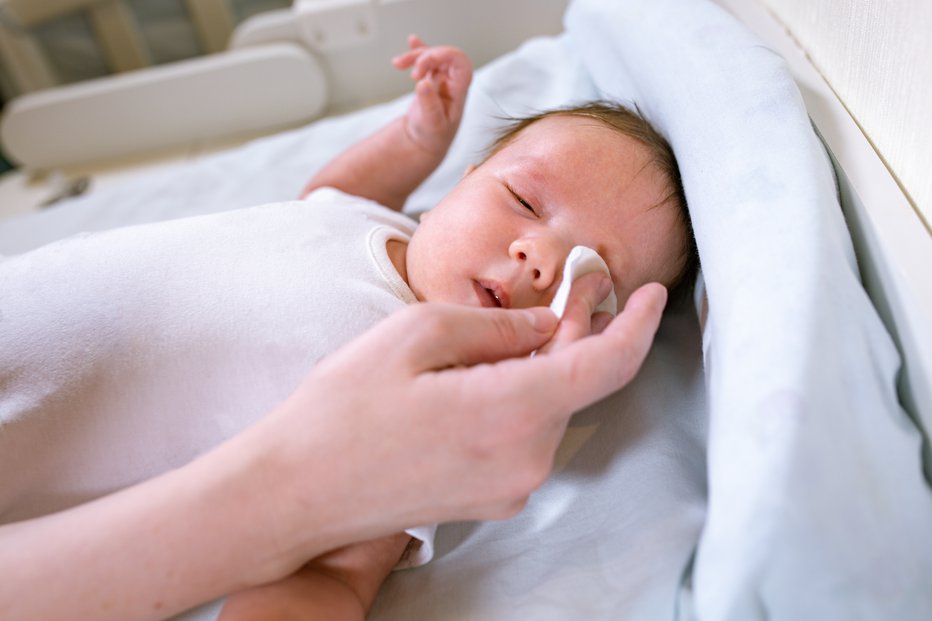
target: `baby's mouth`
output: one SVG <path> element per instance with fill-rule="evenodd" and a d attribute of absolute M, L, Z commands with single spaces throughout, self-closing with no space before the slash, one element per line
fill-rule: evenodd
<path fill-rule="evenodd" d="M 474 281 L 473 286 L 477 294 L 481 306 L 496 308 L 507 307 L 507 300 L 502 292 L 494 284 L 491 286 L 485 286 L 492 283 L 484 283 Z"/>

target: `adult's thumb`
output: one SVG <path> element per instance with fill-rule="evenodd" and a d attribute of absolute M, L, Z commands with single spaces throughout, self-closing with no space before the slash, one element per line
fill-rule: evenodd
<path fill-rule="evenodd" d="M 504 359 L 528 355 L 548 341 L 556 329 L 559 320 L 548 308 L 539 307 L 516 310 L 477 308 L 455 305 L 426 303 L 419 305 L 418 313 L 412 313 L 411 338 L 406 339 L 409 364 L 421 371 L 437 370 L 445 368 L 497 362 Z"/>

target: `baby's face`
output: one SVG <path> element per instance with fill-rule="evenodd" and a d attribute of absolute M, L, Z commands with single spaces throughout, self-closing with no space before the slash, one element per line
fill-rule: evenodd
<path fill-rule="evenodd" d="M 685 233 L 673 207 L 667 204 L 654 208 L 668 193 L 667 184 L 649 162 L 647 148 L 593 119 L 556 115 L 531 124 L 507 146 L 463 177 L 451 193 L 423 217 L 406 251 L 407 281 L 419 300 L 517 308 L 549 305 L 559 284 L 565 259 L 573 247 L 580 244 L 595 249 L 609 265 L 620 306 L 638 286 L 654 280 L 668 285 L 678 272 Z"/>

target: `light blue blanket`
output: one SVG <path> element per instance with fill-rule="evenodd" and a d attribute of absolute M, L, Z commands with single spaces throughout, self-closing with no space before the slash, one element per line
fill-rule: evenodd
<path fill-rule="evenodd" d="M 811 127 L 801 97 L 784 62 L 723 10 L 704 0 L 577 0 L 566 17 L 570 39 L 598 87 L 606 96 L 632 99 L 670 140 L 678 157 L 707 285 L 709 312 L 704 338 L 704 357 L 710 408 L 708 513 L 684 599 L 683 617 L 705 619 L 932 619 L 932 496 L 922 476 L 920 434 L 898 404 L 894 384 L 900 363 L 895 347 L 860 284 L 850 240 L 839 205 L 829 159 Z"/>

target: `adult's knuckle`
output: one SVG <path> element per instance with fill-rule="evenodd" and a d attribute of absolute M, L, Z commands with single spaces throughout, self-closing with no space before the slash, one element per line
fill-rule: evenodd
<path fill-rule="evenodd" d="M 549 466 L 544 464 L 539 460 L 530 460 L 521 467 L 515 469 L 511 474 L 504 482 L 504 488 L 505 498 L 512 500 L 527 498 L 532 493 L 541 487 L 546 480 L 549 474 Z"/>

